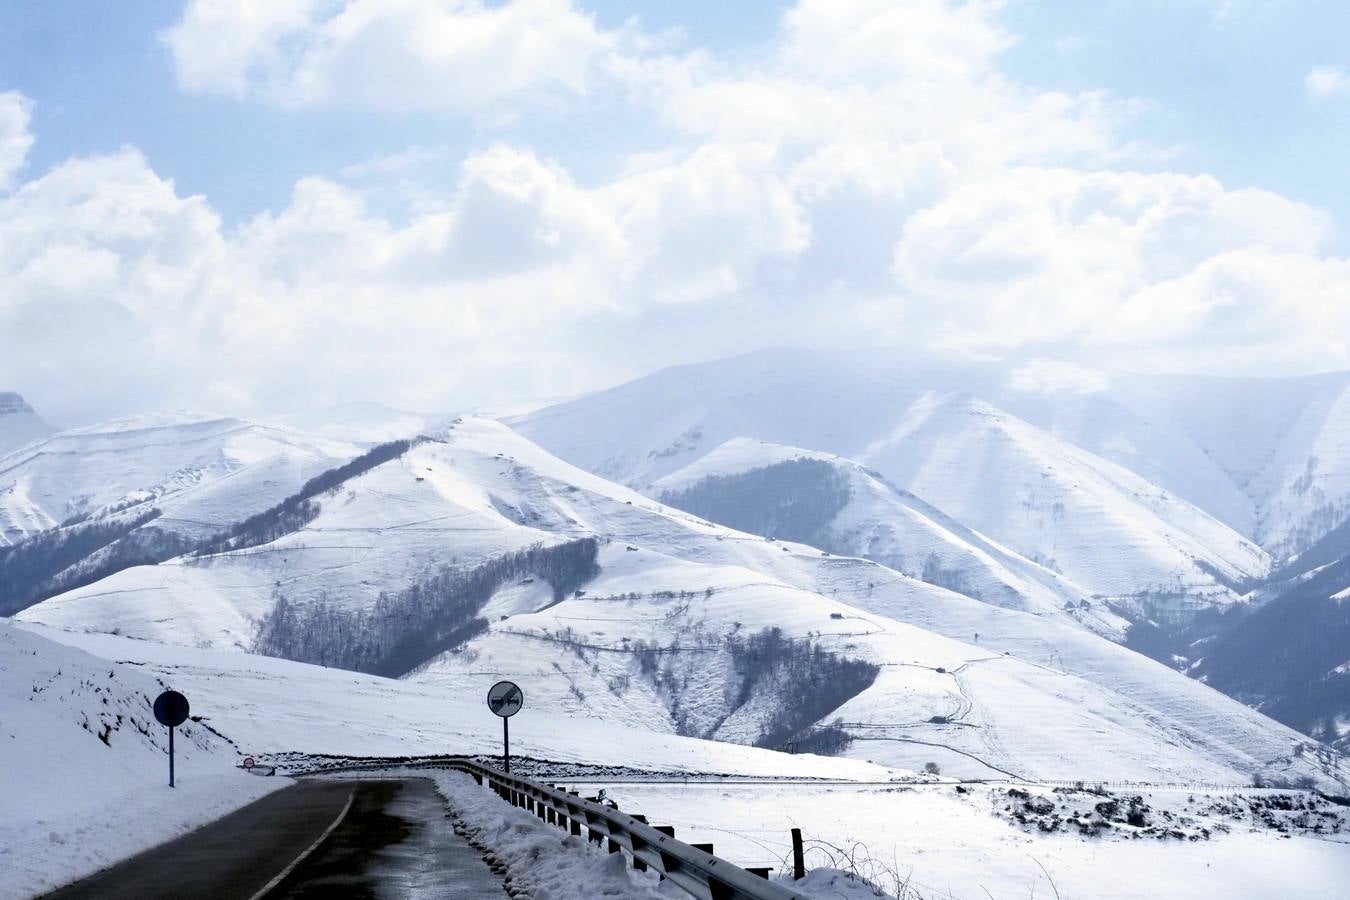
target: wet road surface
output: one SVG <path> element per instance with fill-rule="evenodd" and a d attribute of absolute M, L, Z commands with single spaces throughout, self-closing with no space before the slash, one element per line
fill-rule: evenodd
<path fill-rule="evenodd" d="M 375 900 L 414 900 L 425 897 L 506 900 L 505 888 L 474 849 L 454 833 L 442 799 L 429 780 L 415 779 L 403 781 L 306 781 L 270 795 L 207 826 L 51 894 L 46 900 L 251 900 L 328 829 L 350 800 L 351 805 L 342 821 L 312 853 L 264 896 L 268 898 L 371 898 Z"/>
<path fill-rule="evenodd" d="M 404 781 L 360 782 L 349 814 L 324 843 L 268 895 L 268 900 L 318 900 L 333 897 L 379 900 L 417 900 L 421 898 L 464 898 L 474 900 L 508 900 L 502 883 L 473 848 L 453 832 L 442 798 L 428 779 L 413 779 Z"/>

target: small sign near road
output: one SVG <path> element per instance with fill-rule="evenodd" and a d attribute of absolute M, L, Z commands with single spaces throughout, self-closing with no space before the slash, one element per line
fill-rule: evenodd
<path fill-rule="evenodd" d="M 188 719 L 190 710 L 187 698 L 177 691 L 166 690 L 157 697 L 153 704 L 153 713 L 158 722 L 169 729 L 169 787 L 175 787 L 174 756 L 174 730 Z"/>
<path fill-rule="evenodd" d="M 242 767 L 247 770 L 252 768 L 256 765 L 255 760 L 251 757 L 245 757 L 242 763 Z"/>
<path fill-rule="evenodd" d="M 510 681 L 500 681 L 493 685 L 488 694 L 487 700 L 490 710 L 499 717 L 507 718 L 519 712 L 523 705 L 523 693 L 517 685 Z"/>
<path fill-rule="evenodd" d="M 505 772 L 510 773 L 509 736 L 509 718 L 519 712 L 523 706 L 523 691 L 512 681 L 500 681 L 493 685 L 488 694 L 487 701 L 490 711 L 502 718 L 503 730 L 503 759 Z"/>

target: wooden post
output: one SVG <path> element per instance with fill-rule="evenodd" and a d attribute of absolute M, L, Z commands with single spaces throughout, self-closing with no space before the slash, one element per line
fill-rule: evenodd
<path fill-rule="evenodd" d="M 793 846 L 794 872 L 793 876 L 795 880 L 802 880 L 805 876 L 804 853 L 802 835 L 800 828 L 792 828 L 791 833 Z"/>
<path fill-rule="evenodd" d="M 695 843 L 690 845 L 696 849 L 700 850 L 711 855 L 715 855 L 714 850 L 714 844 L 710 843 Z"/>

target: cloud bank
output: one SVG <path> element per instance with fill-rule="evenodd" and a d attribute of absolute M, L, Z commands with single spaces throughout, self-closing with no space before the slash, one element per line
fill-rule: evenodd
<path fill-rule="evenodd" d="M 1151 157 L 1128 134 L 1139 103 L 1100 92 L 1046 92 L 1008 76 L 1000 56 L 1014 41 L 995 2 L 927 0 L 803 0 L 786 12 L 771 43 L 751 59 L 730 59 L 644 34 L 636 22 L 612 31 L 566 0 L 240 3 L 194 0 L 163 37 L 181 90 L 280 106 L 474 117 L 486 138 L 465 158 L 438 163 L 415 211 L 394 218 L 382 201 L 397 185 L 358 159 L 344 175 L 303 178 L 277 209 L 226 227 L 206 196 L 185 196 L 133 147 L 20 177 L 30 144 L 28 99 L 0 93 L 0 383 L 73 420 L 158 406 L 206 406 L 245 414 L 370 398 L 418 408 L 447 409 L 580 391 L 666 363 L 784 343 L 981 354 L 1035 347 L 1129 368 L 1250 373 L 1350 368 L 1350 262 L 1331 253 L 1334 224 L 1324 212 L 1263 190 L 1230 189 L 1207 175 L 1144 171 Z M 495 137 L 491 125 L 546 106 L 564 117 L 571 104 L 604 102 L 636 120 L 658 122 L 662 141 L 582 179 L 539 146 Z M 438 159 L 435 148 L 415 147 L 419 159 Z"/>

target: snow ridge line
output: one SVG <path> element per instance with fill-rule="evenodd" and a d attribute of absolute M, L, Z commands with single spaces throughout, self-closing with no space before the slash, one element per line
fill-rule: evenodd
<path fill-rule="evenodd" d="M 338 815 L 317 839 L 288 864 L 283 870 L 253 895 L 249 900 L 261 900 L 274 889 L 322 844 L 344 820 L 354 802 L 355 788 L 348 795 L 345 805 Z"/>

